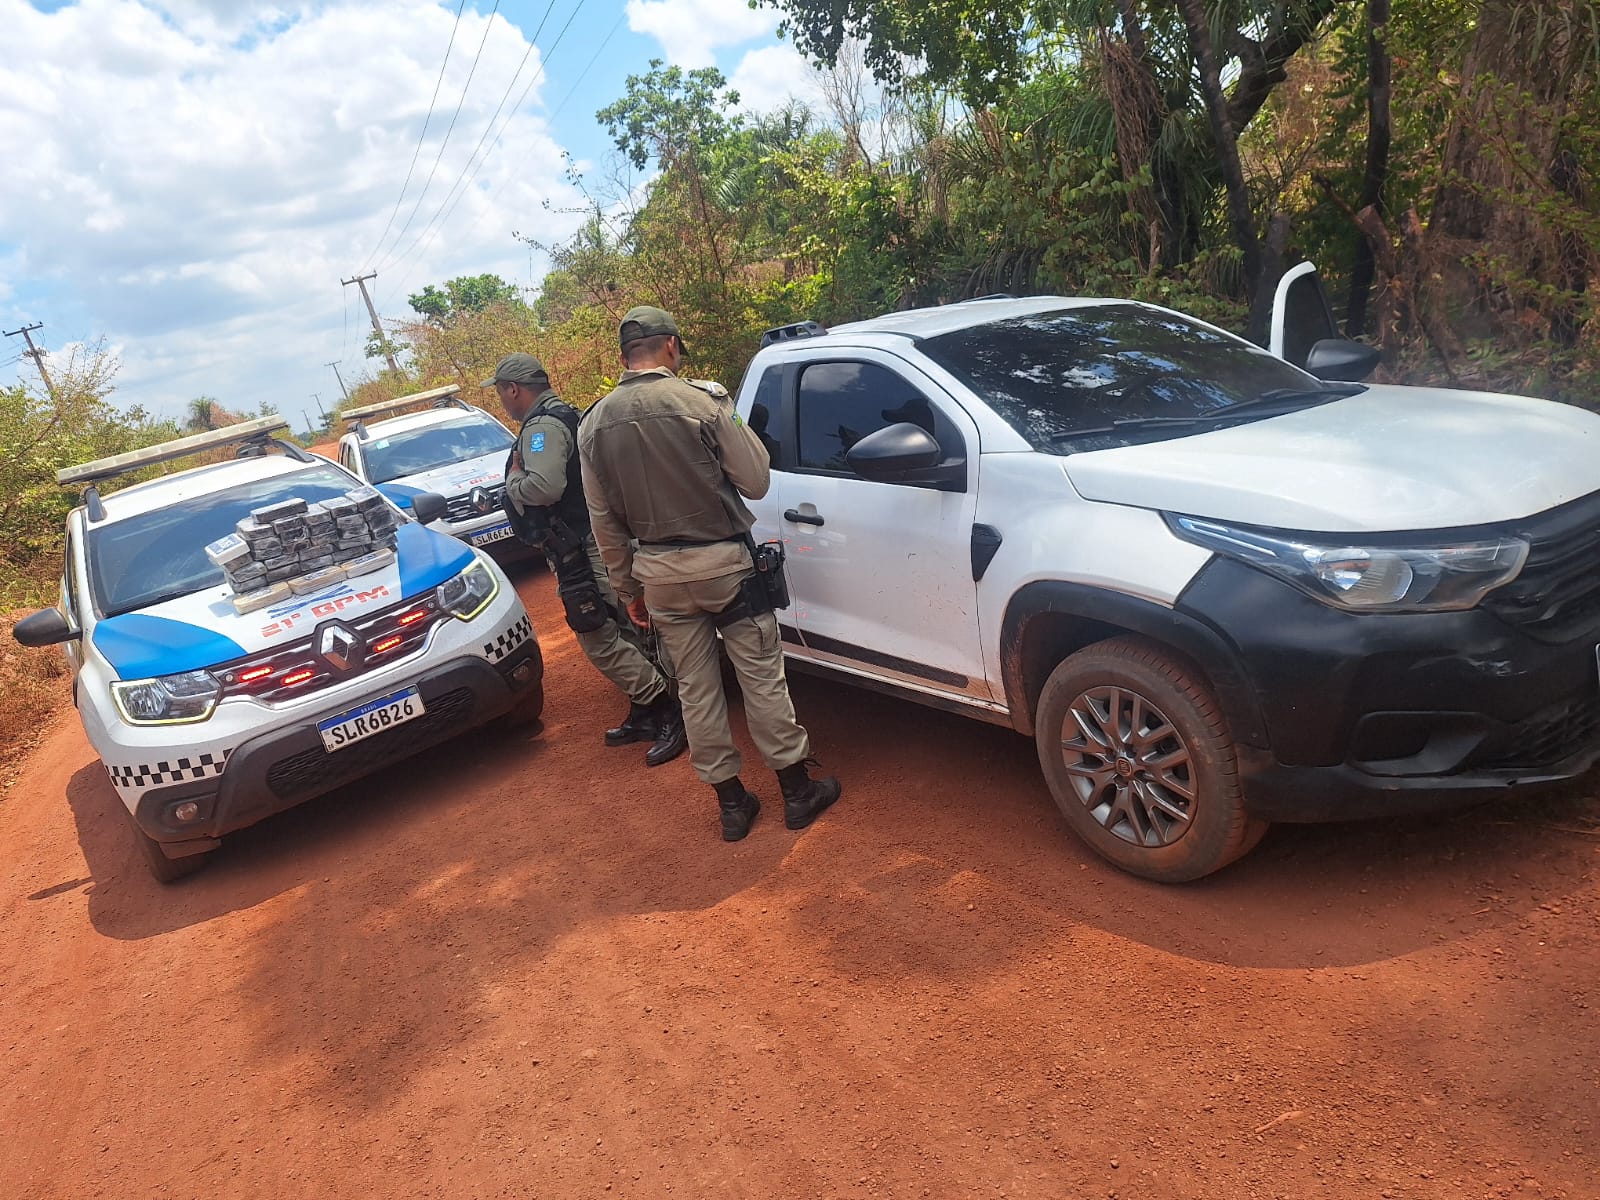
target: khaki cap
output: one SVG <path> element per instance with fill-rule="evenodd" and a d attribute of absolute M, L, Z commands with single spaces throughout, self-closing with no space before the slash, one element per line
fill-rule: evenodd
<path fill-rule="evenodd" d="M 619 327 L 619 345 L 624 346 L 642 339 L 662 335 L 672 335 L 681 337 L 678 327 L 673 317 L 662 308 L 651 306 L 636 306 L 626 313 Z"/>
<path fill-rule="evenodd" d="M 500 360 L 492 376 L 482 381 L 480 386 L 488 387 L 500 382 L 530 384 L 549 378 L 539 359 L 530 354 L 519 352 L 507 355 Z"/>

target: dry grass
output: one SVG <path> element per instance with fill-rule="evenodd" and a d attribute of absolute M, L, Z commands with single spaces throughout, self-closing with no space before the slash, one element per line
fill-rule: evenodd
<path fill-rule="evenodd" d="M 59 711 L 68 705 L 70 696 L 69 671 L 59 647 L 29 648 L 18 645 L 10 635 L 17 618 L 27 615 L 26 610 L 0 614 L 0 792 L 8 789 L 16 777 L 21 761 L 42 739 Z"/>

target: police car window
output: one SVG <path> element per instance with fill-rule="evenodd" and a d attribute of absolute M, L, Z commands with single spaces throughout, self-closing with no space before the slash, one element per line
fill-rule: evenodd
<path fill-rule="evenodd" d="M 505 454 L 515 439 L 500 423 L 476 417 L 466 416 L 452 421 L 403 432 L 388 432 L 365 447 L 369 480 L 374 483 L 387 482 L 491 454 Z"/>
<path fill-rule="evenodd" d="M 227 535 L 253 509 L 298 497 L 311 503 L 339 496 L 357 486 L 346 473 L 326 464 L 193 497 L 133 517 L 89 527 L 86 540 L 90 584 L 97 609 L 106 617 L 133 611 L 222 583 L 223 574 L 205 555 L 204 546 Z"/>
<path fill-rule="evenodd" d="M 781 437 L 781 397 L 782 367 L 770 367 L 765 371 L 757 388 L 749 413 L 748 424 L 767 450 L 771 466 L 775 468 L 780 465 Z"/>
<path fill-rule="evenodd" d="M 73 564 L 76 541 L 74 535 L 69 532 L 64 548 L 63 595 L 67 609 L 66 616 L 70 624 L 76 628 L 79 624 L 78 592 Z"/>
<path fill-rule="evenodd" d="M 964 381 L 1038 451 L 1063 454 L 1194 432 L 1193 426 L 1150 424 L 1078 439 L 1074 431 L 1106 427 L 1121 418 L 1206 416 L 1277 390 L 1318 389 L 1318 380 L 1247 342 L 1179 315 L 1125 302 L 1054 310 L 988 322 L 921 340 L 917 348 Z"/>
<path fill-rule="evenodd" d="M 801 470 L 849 471 L 846 456 L 855 443 L 870 434 L 895 423 L 908 422 L 921 426 L 939 441 L 948 456 L 959 452 L 962 440 L 946 416 L 932 405 L 925 396 L 894 371 L 875 363 L 849 362 L 824 362 L 807 365 L 801 373 L 797 398 L 798 464 Z"/>

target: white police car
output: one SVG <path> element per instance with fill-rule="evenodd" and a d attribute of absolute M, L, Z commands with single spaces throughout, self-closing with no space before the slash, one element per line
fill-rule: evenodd
<path fill-rule="evenodd" d="M 430 526 L 476 546 L 493 547 L 495 553 L 517 556 L 527 551 L 515 538 L 502 506 L 505 464 L 514 442 L 513 435 L 493 416 L 461 400 L 456 385 L 445 386 L 346 411 L 341 415 L 352 427 L 339 441 L 339 463 L 381 491 L 403 509 L 409 509 L 412 497 L 421 492 L 435 492 L 446 498 L 445 514 Z M 423 403 L 429 408 L 375 422 L 371 419 Z"/>
<path fill-rule="evenodd" d="M 191 872 L 225 835 L 499 716 L 536 721 L 543 704 L 542 659 L 527 612 L 500 568 L 482 553 L 398 515 L 379 568 L 266 603 L 281 587 L 258 592 L 259 601 L 235 595 L 206 552 L 256 511 L 293 500 L 334 503 L 363 485 L 346 471 L 270 435 L 287 423 L 268 418 L 59 471 L 62 485 L 86 485 L 83 501 L 68 517 L 60 604 L 19 621 L 13 635 L 25 645 L 63 644 L 74 673 L 74 698 L 88 738 L 105 765 L 154 875 L 165 882 Z M 101 498 L 94 485 L 132 470 L 232 444 L 242 457 L 175 473 Z M 412 501 L 422 521 L 443 506 L 437 495 L 418 494 Z"/>

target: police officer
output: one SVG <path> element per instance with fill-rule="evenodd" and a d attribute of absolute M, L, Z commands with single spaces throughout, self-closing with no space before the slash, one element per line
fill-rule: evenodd
<path fill-rule="evenodd" d="M 494 387 L 507 414 L 521 426 L 508 464 L 506 490 L 514 509 L 525 518 L 518 533 L 539 543 L 555 576 L 568 621 L 581 648 L 595 667 L 631 699 L 630 711 L 622 723 L 604 734 L 608 746 L 650 741 L 645 764 L 656 767 L 680 755 L 687 745 L 681 710 L 661 669 L 642 651 L 637 634 L 625 621 L 596 546 L 583 493 L 576 444 L 580 413 L 557 396 L 540 361 L 528 353 L 513 353 L 500 360 L 493 376 L 482 384 Z"/>
<path fill-rule="evenodd" d="M 769 488 L 769 457 L 755 434 L 740 421 L 720 384 L 677 377 L 685 350 L 673 317 L 657 307 L 631 308 L 618 329 L 624 369 L 617 387 L 589 411 L 578 433 L 583 483 L 595 535 L 613 587 L 636 624 L 654 624 L 676 668 L 693 767 L 718 796 L 723 839 L 734 842 L 745 837 L 761 806 L 739 779 L 741 760 L 729 728 L 717 647 L 718 629 L 741 684 L 750 733 L 765 762 L 778 775 L 788 829 L 804 829 L 841 794 L 838 779 L 809 777 L 809 735 L 794 719 L 773 605 L 753 599 L 753 517 L 741 497 L 760 498 Z"/>

